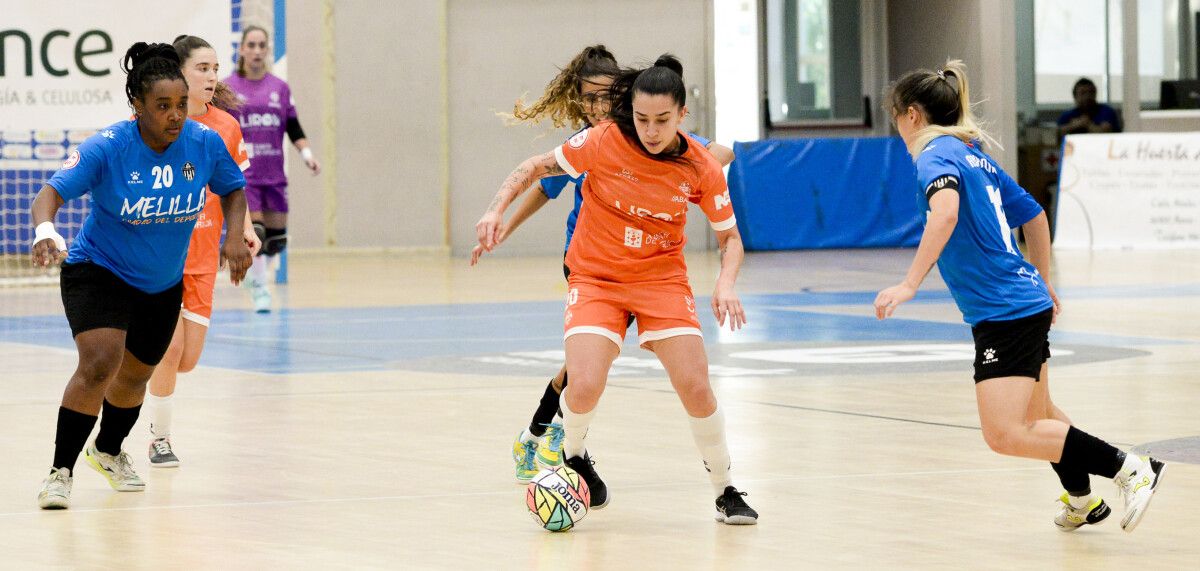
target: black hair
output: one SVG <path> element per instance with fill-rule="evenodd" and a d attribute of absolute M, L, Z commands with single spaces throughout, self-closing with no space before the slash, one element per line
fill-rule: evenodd
<path fill-rule="evenodd" d="M 126 92 L 128 100 L 131 105 L 135 99 L 143 99 L 145 94 L 156 81 L 177 79 L 186 82 L 181 72 L 181 62 L 173 46 L 169 44 L 137 42 L 128 49 L 123 60 L 123 69 L 127 75 Z"/>
<path fill-rule="evenodd" d="M 176 37 L 172 43 L 174 49 L 179 59 L 181 67 L 186 63 L 195 50 L 204 48 L 213 49 L 207 41 L 199 37 L 184 34 Z M 227 112 L 233 112 L 240 106 L 238 97 L 229 86 L 222 82 L 218 81 L 215 87 L 211 105 Z"/>
<path fill-rule="evenodd" d="M 1081 86 L 1090 86 L 1096 89 L 1096 84 L 1090 79 L 1086 77 L 1082 77 L 1074 83 L 1072 90 L 1072 96 L 1076 95 L 1075 94 Z"/>
<path fill-rule="evenodd" d="M 683 80 L 683 68 L 681 62 L 672 54 L 663 54 L 649 68 L 625 70 L 615 78 L 610 91 L 612 102 L 610 117 L 624 135 L 635 141 L 645 150 L 638 137 L 634 121 L 633 100 L 636 93 L 651 95 L 668 95 L 678 107 L 686 105 L 686 91 Z"/>

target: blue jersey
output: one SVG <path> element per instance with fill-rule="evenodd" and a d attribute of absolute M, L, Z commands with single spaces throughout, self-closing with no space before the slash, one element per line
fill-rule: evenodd
<path fill-rule="evenodd" d="M 91 192 L 92 208 L 70 248 L 67 263 L 91 262 L 108 269 L 131 286 L 148 293 L 159 293 L 181 281 L 189 242 L 195 223 L 205 204 L 205 185 L 221 197 L 245 186 L 245 179 L 220 136 L 206 126 L 189 119 L 185 122 L 178 139 L 162 153 L 153 152 L 142 140 L 135 120 L 122 121 L 102 130 L 82 143 L 48 182 L 64 200 L 70 200 Z"/>
<path fill-rule="evenodd" d="M 583 202 L 582 185 L 587 173 L 582 173 L 578 178 L 567 175 L 558 175 L 541 179 L 540 183 L 543 194 L 552 200 L 558 198 L 564 190 L 570 190 L 574 192 L 574 206 L 567 219 L 566 226 L 566 236 L 564 250 L 565 252 L 569 247 Z M 697 134 L 689 132 L 687 136 L 706 148 L 710 145 L 711 141 Z"/>
<path fill-rule="evenodd" d="M 956 190 L 960 200 L 957 224 L 938 261 L 938 268 L 967 323 L 975 325 L 983 321 L 999 321 L 1016 319 L 1038 313 L 1054 306 L 1045 283 L 1035 267 L 1022 257 L 1011 230 L 1033 219 L 1043 210 L 1034 199 L 975 145 L 969 145 L 952 136 L 942 136 L 931 142 L 919 155 L 916 165 L 922 191 L 919 200 L 924 210 L 929 211 L 929 198 L 939 191 Z"/>

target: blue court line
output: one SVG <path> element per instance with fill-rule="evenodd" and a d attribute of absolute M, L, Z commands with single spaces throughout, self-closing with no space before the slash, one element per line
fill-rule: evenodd
<path fill-rule="evenodd" d="M 562 305 L 560 301 L 458 304 L 382 307 L 285 309 L 263 316 L 239 309 L 215 312 L 202 365 L 277 374 L 399 369 L 412 360 L 473 357 L 485 354 L 561 349 Z M 750 324 L 740 332 L 718 331 L 712 315 L 702 309 L 699 314 L 708 344 L 880 342 L 971 342 L 970 328 L 964 324 L 897 318 L 878 322 L 869 311 L 875 292 L 803 292 L 747 295 L 742 298 Z M 0 341 L 74 348 L 64 316 L 0 318 Z M 1180 340 L 1065 331 L 1052 331 L 1051 339 L 1057 343 L 1121 347 L 1188 343 Z M 825 305 L 862 305 L 864 315 L 844 315 L 807 311 L 800 308 Z M 921 303 L 953 303 L 947 291 L 923 291 L 915 301 Z M 1139 293 L 1179 295 L 1178 289 L 1157 291 L 1138 288 Z M 698 298 L 698 307 L 707 308 L 707 298 Z M 637 344 L 631 332 L 626 346 Z M 1123 290 L 1107 288 L 1109 294 Z"/>

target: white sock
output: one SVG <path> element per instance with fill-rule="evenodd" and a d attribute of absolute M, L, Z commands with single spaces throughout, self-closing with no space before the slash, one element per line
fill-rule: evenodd
<path fill-rule="evenodd" d="M 1068 501 L 1071 507 L 1077 510 L 1085 510 L 1094 500 L 1095 502 L 1093 495 L 1089 493 L 1088 495 L 1082 496 L 1075 496 L 1068 493 Z"/>
<path fill-rule="evenodd" d="M 587 413 L 576 413 L 568 407 L 566 397 L 568 389 L 564 389 L 560 397 L 560 406 L 563 416 L 562 422 L 564 431 L 563 454 L 564 459 L 581 456 L 585 453 L 584 440 L 587 434 L 590 423 L 596 412 L 595 408 Z"/>
<path fill-rule="evenodd" d="M 732 485 L 730 457 L 725 432 L 725 420 L 723 412 L 719 407 L 708 417 L 702 418 L 690 417 L 689 421 L 695 443 L 700 452 L 716 495 L 720 496 L 724 491 L 726 487 Z"/>
<path fill-rule="evenodd" d="M 534 436 L 529 430 L 527 426 L 522 432 L 519 438 L 521 442 L 525 443 L 537 440 L 540 437 Z"/>
<path fill-rule="evenodd" d="M 1132 474 L 1146 466 L 1145 460 L 1139 456 L 1131 452 L 1126 454 L 1123 464 L 1118 473 L 1117 478 L 1129 478 Z"/>
<path fill-rule="evenodd" d="M 267 277 L 269 269 L 268 268 L 269 262 L 267 256 L 259 255 L 254 257 L 252 265 L 249 271 L 249 275 L 254 285 L 264 285 L 268 282 Z"/>
<path fill-rule="evenodd" d="M 166 438 L 170 436 L 172 420 L 172 405 L 171 396 L 161 397 L 147 393 L 146 398 L 152 405 L 152 412 L 151 433 L 156 438 Z"/>

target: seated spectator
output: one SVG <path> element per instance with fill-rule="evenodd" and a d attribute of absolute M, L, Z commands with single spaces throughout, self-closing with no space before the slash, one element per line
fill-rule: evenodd
<path fill-rule="evenodd" d="M 1073 87 L 1073 95 L 1076 107 L 1063 113 L 1057 120 L 1059 137 L 1069 134 L 1115 132 L 1121 132 L 1120 119 L 1115 109 L 1108 105 L 1097 103 L 1097 88 L 1093 81 L 1085 77 L 1078 80 Z"/>

